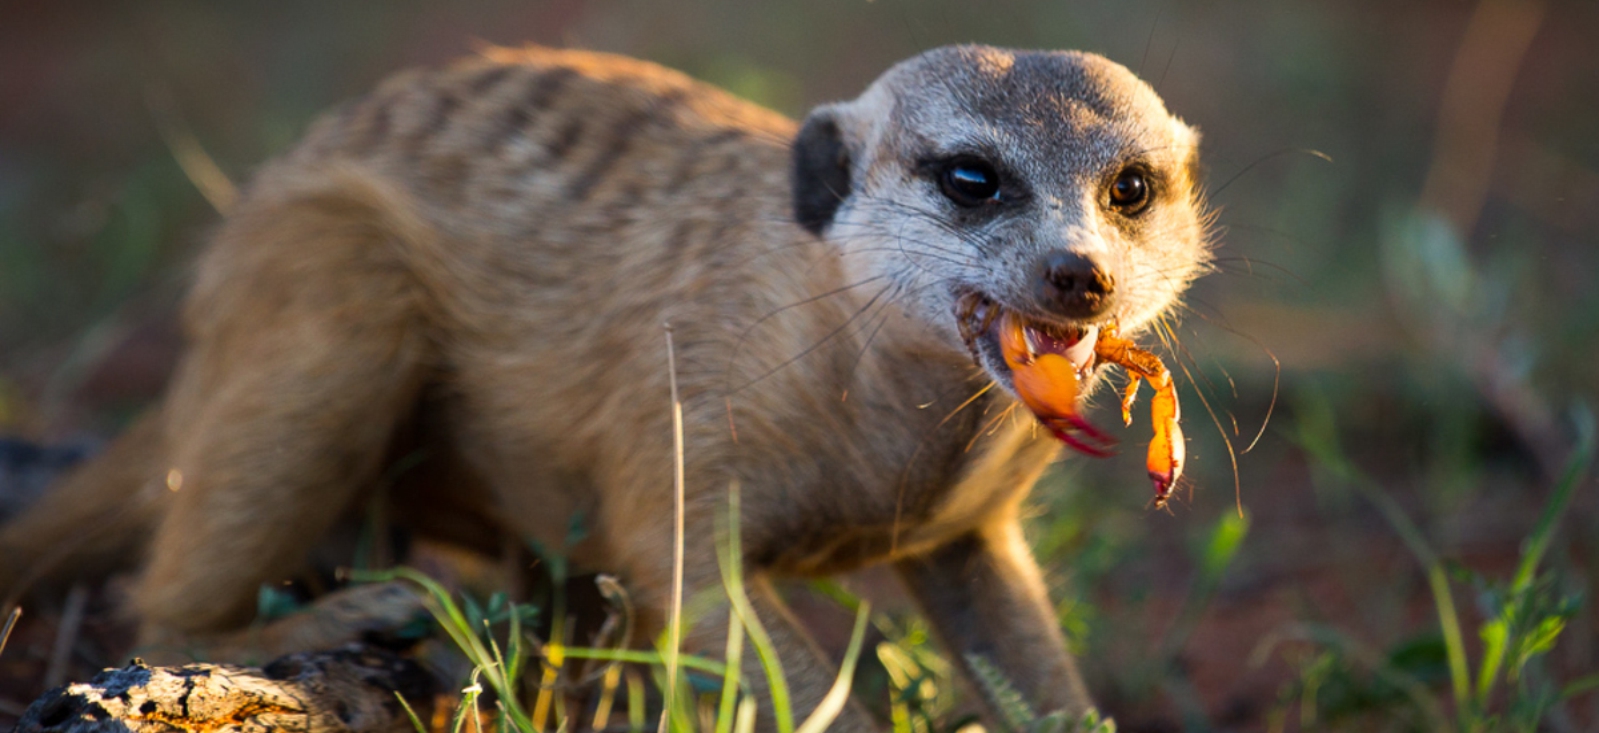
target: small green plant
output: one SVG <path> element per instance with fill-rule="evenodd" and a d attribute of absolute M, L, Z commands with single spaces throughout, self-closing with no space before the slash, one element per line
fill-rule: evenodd
<path fill-rule="evenodd" d="M 956 720 L 941 729 L 940 724 L 954 706 L 954 684 L 951 666 L 934 646 L 929 628 L 921 618 L 913 616 L 900 621 L 881 614 L 875 624 L 886 639 L 877 646 L 877 657 L 888 678 L 889 715 L 894 733 L 936 733 L 942 730 L 958 730 L 967 720 Z"/>
<path fill-rule="evenodd" d="M 967 655 L 966 660 L 978 685 L 983 688 L 987 698 L 994 701 L 1002 730 L 1008 733 L 1115 733 L 1116 727 L 1114 720 L 1102 717 L 1097 710 L 1091 708 L 1080 716 L 1074 718 L 1063 711 L 1055 711 L 1042 715 L 1033 710 L 1011 683 L 988 660 L 976 655 Z"/>
<path fill-rule="evenodd" d="M 1425 570 L 1438 624 L 1436 632 L 1404 641 L 1386 654 L 1374 653 L 1331 627 L 1306 626 L 1270 639 L 1261 652 L 1290 636 L 1309 641 L 1323 650 L 1299 657 L 1300 679 L 1285 693 L 1283 702 L 1298 702 L 1303 728 L 1379 709 L 1405 709 L 1409 729 L 1469 733 L 1537 730 L 1545 714 L 1560 701 L 1599 687 L 1599 674 L 1583 677 L 1558 688 L 1538 671 L 1534 661 L 1554 647 L 1567 623 L 1580 609 L 1580 596 L 1561 593 L 1557 577 L 1540 568 L 1555 530 L 1593 462 L 1595 445 L 1593 417 L 1586 411 L 1576 411 L 1577 447 L 1522 547 L 1521 559 L 1509 581 L 1494 580 L 1463 566 L 1450 564 L 1441 559 L 1399 504 L 1372 478 L 1355 465 L 1340 448 L 1331 407 L 1311 393 L 1299 401 L 1297 438 L 1324 476 L 1351 487 L 1381 513 Z M 1473 660 L 1465 641 L 1465 632 L 1450 584 L 1451 577 L 1477 589 L 1482 620 L 1477 629 L 1481 649 Z M 1436 688 L 1446 682 L 1453 705 L 1440 701 Z"/>
<path fill-rule="evenodd" d="M 564 707 L 559 689 L 568 684 L 564 671 L 569 660 L 595 660 L 610 663 L 601 676 L 601 702 L 592 728 L 604 728 L 621 678 L 627 678 L 629 730 L 645 731 L 645 693 L 639 676 L 622 672 L 619 664 L 647 664 L 659 690 L 672 690 L 661 715 L 660 730 L 687 733 L 747 733 L 754 728 L 756 711 L 752 685 L 741 675 L 744 640 L 748 637 L 765 673 L 773 716 L 779 733 L 822 733 L 836 720 L 846 704 L 870 613 L 869 603 L 860 602 L 848 648 L 833 686 L 807 718 L 797 724 L 779 657 L 744 587 L 737 528 L 738 494 L 736 485 L 730 493 L 729 516 L 720 548 L 725 597 L 732 610 L 724 659 L 719 661 L 691 655 L 667 654 L 668 634 L 663 633 L 656 651 L 566 646 L 558 636 L 544 643 L 527 631 L 537 616 L 537 609 L 512 603 L 498 593 L 485 605 L 455 595 L 432 578 L 410 568 L 356 573 L 354 579 L 371 582 L 402 580 L 417 584 L 435 621 L 473 667 L 451 725 L 451 733 L 460 733 L 468 715 L 476 715 L 485 684 L 494 693 L 496 730 L 517 733 L 541 733 L 549 729 L 552 717 L 559 731 L 583 728 Z M 525 673 L 536 660 L 543 668 L 538 682 L 531 682 Z M 709 604 L 696 600 L 684 615 L 694 619 Z M 522 701 L 528 688 L 537 690 L 531 712 Z M 428 733 L 407 703 L 406 708 L 419 732 Z M 673 683 L 667 672 L 673 665 L 684 679 Z M 720 687 L 694 684 L 702 679 L 720 679 Z M 494 632 L 503 627 L 503 638 Z"/>

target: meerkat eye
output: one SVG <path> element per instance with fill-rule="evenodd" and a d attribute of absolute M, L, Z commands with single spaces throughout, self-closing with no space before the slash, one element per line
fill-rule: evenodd
<path fill-rule="evenodd" d="M 1135 216 L 1147 208 L 1150 197 L 1150 189 L 1143 172 L 1135 168 L 1129 168 L 1123 170 L 1111 185 L 1109 193 L 1112 206 L 1121 211 L 1124 215 Z"/>
<path fill-rule="evenodd" d="M 963 159 L 950 162 L 944 167 L 940 176 L 941 189 L 944 195 L 960 206 L 973 207 L 998 201 L 1000 189 L 998 174 L 992 166 L 980 160 Z"/>

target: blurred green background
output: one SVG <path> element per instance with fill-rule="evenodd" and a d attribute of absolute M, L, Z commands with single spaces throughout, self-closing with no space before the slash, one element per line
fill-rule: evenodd
<path fill-rule="evenodd" d="M 173 316 L 191 260 L 217 216 L 201 190 L 207 161 L 235 184 L 294 140 L 317 113 L 405 66 L 444 63 L 484 44 L 540 43 L 620 52 L 664 63 L 796 117 L 819 102 L 851 96 L 894 61 L 936 45 L 963 41 L 1097 51 L 1141 73 L 1181 117 L 1202 129 L 1209 188 L 1221 213 L 1217 271 L 1196 285 L 1178 329 L 1191 460 L 1189 488 L 1170 513 L 1146 512 L 1139 427 L 1118 459 L 1068 461 L 1042 485 L 1032 534 L 1097 696 L 1127 730 L 1408 729 L 1428 725 L 1427 699 L 1464 730 L 1475 717 L 1509 726 L 1532 704 L 1545 730 L 1599 730 L 1599 694 L 1588 692 L 1599 658 L 1592 590 L 1599 579 L 1599 502 L 1592 474 L 1576 478 L 1563 505 L 1559 478 L 1579 448 L 1583 410 L 1599 388 L 1599 4 L 1590 0 L 1120 1 L 507 2 L 18 2 L 0 3 L 0 432 L 48 441 L 111 433 L 158 394 L 179 342 Z M 1478 695 L 1478 678 L 1500 620 L 1526 663 Z M 1558 508 L 1536 582 L 1507 586 L 1546 506 Z M 1437 577 L 1452 591 L 1462 642 L 1455 646 L 1436 600 Z M 38 692 L 15 674 L 0 686 L 0 715 Z M 1450 649 L 1464 652 L 1475 702 L 1460 702 Z M 26 645 L 0 664 L 29 662 Z"/>

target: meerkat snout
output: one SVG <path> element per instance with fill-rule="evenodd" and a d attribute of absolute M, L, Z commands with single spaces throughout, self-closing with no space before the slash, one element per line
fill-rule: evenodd
<path fill-rule="evenodd" d="M 1056 250 L 1041 257 L 1038 262 L 1034 288 L 1039 305 L 1052 314 L 1075 320 L 1091 320 L 1106 313 L 1114 303 L 1115 285 L 1113 276 L 1090 257 L 1066 250 Z"/>

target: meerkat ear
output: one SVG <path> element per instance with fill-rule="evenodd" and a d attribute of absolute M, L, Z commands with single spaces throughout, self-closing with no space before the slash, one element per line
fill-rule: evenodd
<path fill-rule="evenodd" d="M 839 125 L 838 113 L 833 106 L 817 108 L 807 117 L 792 146 L 793 153 L 791 173 L 794 217 L 799 225 L 819 237 L 831 223 L 837 210 L 851 190 L 850 154 Z"/>

